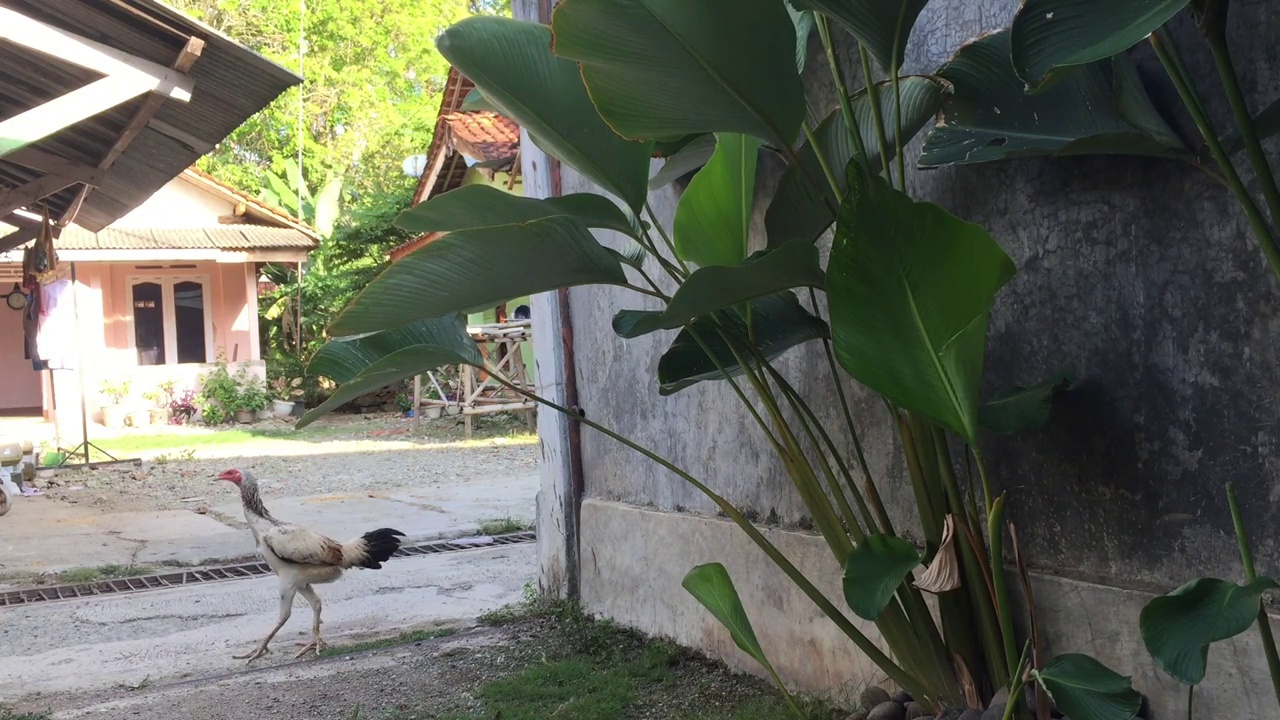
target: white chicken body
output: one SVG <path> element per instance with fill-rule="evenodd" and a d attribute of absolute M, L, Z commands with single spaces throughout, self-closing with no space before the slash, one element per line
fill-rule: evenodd
<path fill-rule="evenodd" d="M 378 569 L 399 549 L 401 532 L 390 528 L 380 528 L 343 543 L 299 526 L 281 522 L 272 516 L 262 503 L 256 481 L 251 475 L 232 469 L 219 475 L 219 479 L 230 481 L 239 487 L 246 520 L 254 537 L 259 551 L 280 580 L 280 610 L 277 624 L 255 650 L 237 658 L 251 661 L 266 653 L 270 641 L 290 617 L 294 596 L 300 594 L 313 608 L 313 638 L 297 656 L 313 651 L 318 653 L 326 647 L 320 633 L 322 603 L 311 585 L 332 582 L 340 578 L 345 569 L 356 567 Z"/>

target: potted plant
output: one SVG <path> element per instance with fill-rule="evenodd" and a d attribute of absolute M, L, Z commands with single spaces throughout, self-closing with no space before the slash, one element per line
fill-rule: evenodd
<path fill-rule="evenodd" d="M 248 383 L 246 392 L 249 396 L 250 406 L 255 412 L 257 420 L 267 420 L 272 418 L 274 414 L 272 408 L 272 398 L 265 381 L 255 378 Z"/>
<path fill-rule="evenodd" d="M 256 410 L 250 405 L 251 401 L 246 393 L 242 393 L 239 398 L 234 414 L 235 421 L 242 424 L 249 424 L 255 421 L 256 417 Z"/>
<path fill-rule="evenodd" d="M 286 417 L 292 413 L 294 408 L 294 401 L 289 398 L 291 394 L 291 384 L 283 377 L 278 377 L 271 382 L 272 389 L 274 394 L 272 400 L 274 413 L 279 416 Z M 300 383 L 300 378 L 294 381 Z"/>
<path fill-rule="evenodd" d="M 413 398 L 407 394 L 402 392 L 396 395 L 395 400 L 396 404 L 406 417 L 414 417 Z"/>
<path fill-rule="evenodd" d="M 100 392 L 104 400 L 102 408 L 103 423 L 105 427 L 116 429 L 124 426 L 127 414 L 127 410 L 123 403 L 124 399 L 129 395 L 131 382 L 127 379 L 117 382 L 109 380 L 103 380 L 100 386 Z"/>
<path fill-rule="evenodd" d="M 169 424 L 171 413 L 169 406 L 170 393 L 166 392 L 164 384 L 156 388 L 146 391 L 141 396 L 150 402 L 149 415 L 150 425 L 165 425 Z M 172 389 L 172 381 L 167 384 Z"/>

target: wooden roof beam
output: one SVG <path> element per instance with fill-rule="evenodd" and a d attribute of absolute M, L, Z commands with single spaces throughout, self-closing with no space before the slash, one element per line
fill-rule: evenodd
<path fill-rule="evenodd" d="M 38 229 L 20 227 L 15 230 L 7 234 L 0 237 L 0 253 L 8 252 L 29 242 L 37 238 L 38 233 Z"/>
<path fill-rule="evenodd" d="M 99 162 L 98 169 L 102 171 L 109 169 L 141 132 L 149 124 L 167 97 L 157 94 L 150 94 L 122 131 L 116 142 Z M 202 54 L 205 43 L 201 38 L 189 37 L 184 47 L 179 53 L 172 66 L 173 70 L 186 74 Z M 74 199 L 57 223 L 60 227 L 65 227 L 73 221 L 92 189 L 91 185 L 86 184 L 82 186 Z"/>
<path fill-rule="evenodd" d="M 97 186 L 103 173 L 95 168 L 34 147 L 28 146 L 7 154 L 3 159 L 48 174 L 61 176 L 86 185 Z"/>
<path fill-rule="evenodd" d="M 190 100 L 194 82 L 185 72 L 199 55 L 204 41 L 191 37 L 172 67 L 168 68 L 27 17 L 11 9 L 0 7 L 0 38 L 13 44 L 101 73 L 103 77 L 76 90 L 0 122 L 0 157 L 145 93 L 153 93 L 162 100 L 170 97 L 185 102 Z"/>
<path fill-rule="evenodd" d="M 14 10 L 0 7 L 0 38 L 33 51 L 106 75 L 142 74 L 158 80 L 166 80 L 189 99 L 193 84 L 190 78 L 185 77 L 185 71 L 176 70 L 30 18 Z"/>
<path fill-rule="evenodd" d="M 74 180 L 56 175 L 46 175 L 24 185 L 0 192 L 0 217 L 8 215 L 16 210 L 33 204 L 46 197 L 74 184 Z"/>

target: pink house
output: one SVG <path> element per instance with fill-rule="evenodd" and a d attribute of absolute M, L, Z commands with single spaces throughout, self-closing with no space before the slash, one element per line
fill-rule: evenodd
<path fill-rule="evenodd" d="M 133 398 L 169 379 L 181 386 L 192 386 L 219 356 L 262 377 L 265 371 L 259 339 L 257 278 L 263 263 L 300 264 L 317 244 L 317 235 L 301 222 L 196 170 L 189 168 L 131 211 L 95 234 L 72 224 L 54 241 L 60 265 L 75 266 L 74 303 L 79 317 L 76 329 L 53 339 L 68 368 L 36 370 L 23 342 L 22 312 L 0 306 L 0 386 L 0 413 L 38 415 L 57 420 L 65 441 L 80 433 L 78 363 L 83 362 L 86 402 L 91 419 L 97 419 L 103 381 L 130 380 Z M 0 295 L 8 292 L 21 274 L 22 249 L 0 253 Z"/>

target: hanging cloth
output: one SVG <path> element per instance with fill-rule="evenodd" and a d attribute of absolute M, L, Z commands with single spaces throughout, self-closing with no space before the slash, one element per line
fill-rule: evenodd
<path fill-rule="evenodd" d="M 47 206 L 43 210 L 43 220 L 40 231 L 36 239 L 32 254 L 31 269 L 37 281 L 41 284 L 47 284 L 57 278 L 57 255 L 53 245 L 52 227 Z"/>

